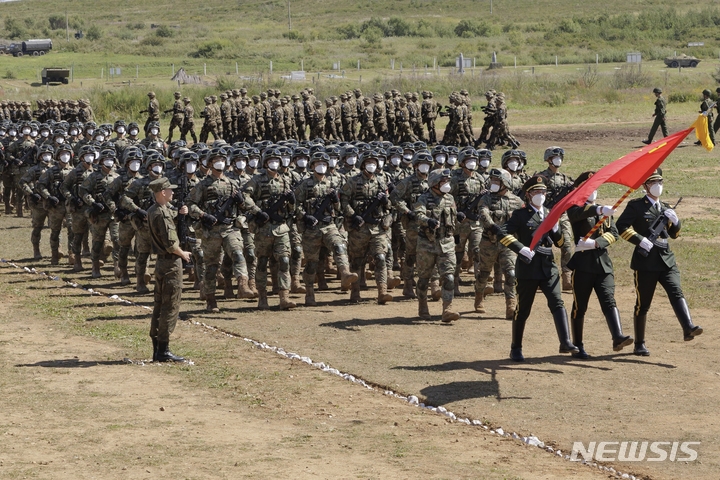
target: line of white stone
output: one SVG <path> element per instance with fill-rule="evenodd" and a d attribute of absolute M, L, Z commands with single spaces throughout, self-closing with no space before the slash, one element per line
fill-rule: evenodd
<path fill-rule="evenodd" d="M 490 428 L 480 420 L 465 418 L 458 418 L 456 414 L 442 406 L 434 406 L 419 402 L 418 396 L 413 395 L 405 396 L 401 394 L 375 386 L 356 376 L 338 370 L 323 362 L 314 362 L 311 358 L 287 351 L 281 347 L 273 346 L 245 337 L 240 336 L 222 329 L 202 322 L 190 321 L 191 324 L 216 332 L 231 338 L 239 338 L 258 348 L 270 351 L 291 360 L 297 360 L 322 371 L 342 378 L 371 390 L 399 399 L 419 408 L 422 408 L 447 417 L 450 421 L 454 421 L 468 425 L 480 427 L 492 434 L 510 438 L 520 441 L 528 445 L 537 447 L 566 460 L 570 461 L 571 457 L 560 450 L 547 445 L 536 436 L 521 436 L 514 432 L 510 433 L 504 431 L 502 427 Z M 122 298 L 117 295 L 107 295 L 90 288 L 86 288 L 76 283 L 39 271 L 32 267 L 24 267 L 0 258 L 0 262 L 7 264 L 31 274 L 41 275 L 55 281 L 63 281 L 66 285 L 84 290 L 93 295 L 100 295 L 130 306 L 135 306 L 150 310 L 151 308 Z M 582 460 L 580 463 L 607 473 L 621 479 L 640 480 L 635 476 L 598 463 Z M 130 363 L 144 364 L 144 362 L 127 361 Z"/>

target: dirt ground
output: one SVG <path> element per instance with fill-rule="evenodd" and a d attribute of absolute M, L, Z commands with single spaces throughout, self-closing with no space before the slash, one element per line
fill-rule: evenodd
<path fill-rule="evenodd" d="M 192 359 L 195 365 L 169 366 L 137 363 L 149 355 L 149 312 L 138 306 L 129 306 L 0 263 L 0 363 L 3 400 L 0 404 L 0 478 L 403 478 L 607 478 L 613 476 L 475 426 L 465 425 L 305 365 L 253 347 L 242 336 L 284 348 L 404 395 L 416 395 L 424 402 L 521 436 L 534 436 L 567 454 L 575 441 L 700 441 L 697 462 L 608 462 L 603 465 L 643 478 L 716 478 L 720 465 L 720 423 L 717 419 L 720 373 L 714 352 L 718 339 L 714 308 L 691 304 L 694 319 L 706 332 L 691 343 L 685 341 L 663 292 L 657 292 L 646 337 L 651 357 L 635 357 L 628 349 L 615 354 L 596 300 L 592 299 L 586 322 L 585 345 L 593 359 L 584 362 L 557 354 L 557 335 L 540 297 L 526 328 L 524 351 L 528 361 L 520 365 L 509 360 L 510 322 L 503 319 L 503 296 L 489 296 L 487 315 L 473 313 L 470 276 L 464 273 L 458 305 L 463 317 L 449 326 L 439 322 L 440 304 L 431 303 L 432 322 L 416 320 L 417 303 L 402 299 L 385 306 L 375 305 L 372 289 L 363 292 L 364 303 L 350 306 L 334 280 L 329 291 L 317 293 L 318 306 L 286 311 L 257 312 L 251 301 L 221 300 L 222 313 L 208 316 L 194 291 L 185 289 L 180 323 L 173 337 L 173 350 Z M 89 270 L 75 275 L 68 266 L 50 267 L 47 259 L 31 261 L 29 218 L 0 217 L 0 257 L 146 306 L 153 300 L 120 286 L 106 266 L 103 279 L 91 280 Z M 629 247 L 621 243 L 616 247 L 617 298 L 626 333 L 632 334 L 633 286 L 628 266 Z M 614 131 L 562 132 L 563 142 L 604 142 Z M 558 134 L 526 131 L 523 141 L 532 147 L 556 142 Z M 686 198 L 683 202 L 694 216 L 702 216 L 705 199 Z M 201 321 L 242 337 L 236 339 L 194 324 Z M 629 143 L 639 132 L 622 130 Z M 49 254 L 45 230 L 42 251 Z M 573 295 L 563 294 L 568 309 Z"/>

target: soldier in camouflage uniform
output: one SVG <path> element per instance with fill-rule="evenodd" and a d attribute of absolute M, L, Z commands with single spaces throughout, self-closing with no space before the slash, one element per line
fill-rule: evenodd
<path fill-rule="evenodd" d="M 232 113 L 233 107 L 226 93 L 222 93 L 220 96 L 221 102 L 220 108 L 221 116 L 222 132 L 221 138 L 222 138 L 228 141 L 232 141 Z"/>
<path fill-rule="evenodd" d="M 204 122 L 200 134 L 200 142 L 203 143 L 207 142 L 210 134 L 212 133 L 214 141 L 218 139 L 216 122 L 210 97 L 204 97 L 205 106 L 200 115 L 204 120 Z"/>
<path fill-rule="evenodd" d="M 148 116 L 144 128 L 144 132 L 147 134 L 150 123 L 160 121 L 160 108 L 158 100 L 156 98 L 155 92 L 150 91 L 147 95 L 149 98 L 148 108 L 139 112 L 140 113 L 147 113 Z M 89 118 L 87 119 L 81 119 L 80 121 L 84 123 L 93 119 Z"/>
<path fill-rule="evenodd" d="M 423 124 L 425 125 L 428 131 L 428 140 L 430 144 L 437 144 L 437 136 L 435 122 L 438 112 L 437 103 L 433 98 L 433 93 L 429 91 L 422 91 L 423 100 L 421 106 L 421 115 Z"/>
<path fill-rule="evenodd" d="M 24 123 L 19 132 L 22 136 L 9 145 L 6 154 L 6 160 L 10 166 L 9 171 L 12 178 L 15 190 L 15 201 L 16 217 L 23 217 L 23 204 L 25 200 L 20 185 L 20 181 L 26 172 L 35 162 L 35 158 L 29 158 L 29 154 L 36 144 L 31 135 L 32 129 L 30 123 Z"/>
<path fill-rule="evenodd" d="M 264 140 L 272 140 L 274 130 L 273 121 L 273 107 L 271 102 L 272 98 L 268 98 L 268 94 L 265 92 L 261 92 L 260 96 L 263 107 L 264 125 L 265 131 Z"/>
<path fill-rule="evenodd" d="M 165 110 L 164 113 L 172 113 L 172 117 L 169 128 L 169 134 L 167 140 L 168 143 L 172 142 L 173 132 L 176 127 L 181 133 L 181 139 L 183 139 L 182 136 L 184 116 L 184 112 L 185 108 L 182 103 L 180 99 L 182 93 L 175 91 L 174 94 L 174 100 L 173 109 Z"/>
<path fill-rule="evenodd" d="M 544 159 L 548 164 L 548 168 L 538 174 L 543 176 L 546 180 L 548 195 L 546 206 L 550 208 L 573 189 L 574 179 L 558 171 L 564 160 L 564 150 L 559 147 L 548 147 L 544 154 Z M 567 265 L 573 255 L 574 251 L 572 237 L 572 227 L 566 212 L 560 218 L 559 223 L 564 242 L 561 247 L 562 291 L 572 291 L 572 285 L 571 278 L 572 272 Z"/>
<path fill-rule="evenodd" d="M 480 248 L 482 229 L 475 211 L 480 199 L 487 191 L 487 181 L 484 172 L 485 168 L 481 167 L 481 172 L 478 171 L 480 159 L 480 155 L 472 146 L 462 150 L 459 155 L 460 168 L 452 170 L 450 185 L 452 194 L 458 209 L 458 223 L 455 230 L 458 240 L 455 246 L 456 264 L 454 293 L 459 295 L 459 279 L 461 263 L 466 250 L 470 259 L 473 263 L 479 261 Z M 474 295 L 478 295 L 478 286 L 476 282 Z M 487 156 L 483 156 L 484 161 L 488 160 Z"/>
<path fill-rule="evenodd" d="M 287 97 L 283 97 L 280 101 L 284 112 L 285 134 L 287 139 L 297 139 L 297 132 L 295 122 L 295 115 L 293 106 Z"/>
<path fill-rule="evenodd" d="M 324 138 L 326 141 L 335 140 L 342 140 L 337 129 L 336 122 L 336 111 L 333 106 L 333 102 L 331 98 L 325 99 L 326 104 L 326 108 L 324 118 Z"/>
<path fill-rule="evenodd" d="M 71 223 L 67 217 L 67 212 L 61 188 L 63 182 L 73 169 L 70 164 L 72 157 L 72 150 L 69 145 L 62 145 L 55 154 L 57 163 L 48 169 L 38 180 L 37 189 L 38 193 L 45 199 L 50 229 L 51 265 L 59 265 L 60 232 L 65 221 L 67 230 L 68 248 L 68 256 L 71 257 L 71 246 L 72 238 Z"/>
<path fill-rule="evenodd" d="M 360 129 L 360 133 L 358 138 L 362 141 L 369 142 L 376 140 L 376 133 L 373 119 L 374 117 L 373 109 L 371 105 L 372 100 L 368 97 L 364 97 L 364 107 L 360 119 L 361 128 Z"/>
<path fill-rule="evenodd" d="M 298 140 L 303 141 L 307 140 L 306 120 L 305 113 L 305 107 L 303 103 L 298 95 L 293 95 L 292 98 L 293 102 L 292 105 L 296 131 Z"/>
<path fill-rule="evenodd" d="M 410 114 L 406 105 L 407 103 L 405 98 L 398 98 L 395 113 L 396 139 L 400 142 L 415 142 L 419 140 L 413 133 L 410 121 Z"/>
<path fill-rule="evenodd" d="M 237 298 L 256 298 L 248 284 L 248 273 L 243 251 L 243 243 L 240 229 L 236 227 L 236 219 L 245 200 L 237 182 L 228 178 L 223 174 L 226 164 L 225 150 L 214 147 L 207 156 L 207 162 L 211 167 L 210 174 L 203 178 L 191 192 L 188 205 L 190 215 L 202 223 L 202 246 L 205 265 L 205 275 L 203 290 L 206 300 L 206 310 L 210 312 L 219 312 L 215 295 L 216 291 L 217 273 L 221 263 L 222 251 L 233 261 L 233 275 L 238 284 Z M 226 279 L 226 299 L 230 298 L 233 292 L 231 279 Z"/>
<path fill-rule="evenodd" d="M 95 147 L 91 145 L 83 146 L 79 151 L 78 156 L 80 157 L 78 165 L 69 173 L 63 182 L 61 190 L 66 202 L 66 206 L 71 216 L 72 234 L 73 232 L 72 248 L 74 256 L 74 271 L 78 272 L 83 269 L 82 262 L 82 250 L 83 238 L 88 234 L 88 222 L 85 203 L 80 193 L 80 186 L 84 181 L 88 177 L 93 173 L 93 164 L 95 160 Z"/>
<path fill-rule="evenodd" d="M 118 239 L 118 223 L 112 218 L 116 208 L 116 202 L 112 199 L 117 197 L 113 188 L 117 188 L 117 183 L 113 183 L 118 176 L 115 170 L 116 154 L 114 149 L 105 149 L 100 152 L 100 169 L 94 172 L 83 181 L 79 188 L 79 193 L 88 208 L 88 220 L 90 224 L 90 232 L 92 236 L 91 256 L 92 260 L 92 278 L 98 278 L 102 275 L 100 269 L 100 263 L 106 236 L 109 229 L 111 239 L 113 243 L 113 259 L 117 262 L 119 248 Z"/>
<path fill-rule="evenodd" d="M 505 318 L 512 320 L 516 311 L 515 278 L 515 272 L 516 254 L 499 242 L 498 234 L 502 226 L 507 222 L 514 211 L 522 207 L 523 203 L 522 199 L 512 193 L 512 182 L 510 174 L 506 170 L 492 169 L 489 175 L 489 193 L 483 196 L 475 211 L 479 218 L 483 231 L 479 251 L 479 260 L 476 276 L 475 312 L 485 313 L 484 301 L 484 291 L 493 268 L 496 262 L 500 261 L 501 271 L 505 278 L 504 289 L 506 304 Z"/>
<path fill-rule="evenodd" d="M 375 174 L 378 168 L 378 160 L 369 152 L 364 152 L 360 158 L 360 173 L 348 179 L 341 191 L 342 210 L 348 225 L 348 250 L 352 271 L 359 275 L 364 266 L 368 256 L 373 257 L 375 264 L 375 278 L 378 289 L 378 304 L 384 305 L 392 300 L 392 296 L 387 293 L 387 275 L 386 258 L 388 245 L 386 231 L 391 226 L 390 201 L 387 195 L 387 186 L 383 178 Z M 352 284 L 350 301 L 360 302 L 360 290 L 359 281 Z"/>
<path fill-rule="evenodd" d="M 272 140 L 276 142 L 286 140 L 287 138 L 285 128 L 285 112 L 281 104 L 280 100 L 275 99 L 272 104 L 272 123 L 273 127 L 272 134 Z"/>
<path fill-rule="evenodd" d="M 190 151 L 181 154 L 178 165 L 179 174 L 175 177 L 174 182 L 178 186 L 178 190 L 176 194 L 177 198 L 184 198 L 186 204 L 190 193 L 200 181 L 200 178 L 196 175 L 199 164 L 199 157 L 197 153 Z M 200 228 L 199 224 L 192 226 L 188 225 L 187 232 L 192 238 L 192 246 L 191 250 L 193 261 L 193 273 L 191 276 L 194 282 L 192 289 L 200 290 L 200 300 L 206 300 L 202 286 L 205 274 L 204 254 L 202 250 L 202 244 L 198 231 Z"/>
<path fill-rule="evenodd" d="M 143 160 L 143 155 L 141 150 L 137 147 L 131 147 L 127 148 L 122 157 L 122 161 L 123 167 L 117 170 L 118 176 L 115 181 L 120 185 L 113 185 L 111 190 L 117 192 L 116 205 L 120 206 L 115 212 L 115 217 L 118 223 L 118 241 L 119 247 L 116 277 L 120 279 L 121 285 L 128 285 L 130 281 L 127 269 L 128 263 L 128 257 L 132 244 L 132 240 L 135 236 L 135 229 L 130 219 L 130 212 L 123 204 L 123 197 L 132 182 L 144 176 L 139 173 Z"/>
<path fill-rule="evenodd" d="M 322 110 L 322 104 L 318 99 L 314 103 L 309 122 L 310 124 L 310 138 L 313 139 L 322 138 L 326 130 L 325 123 L 325 114 Z"/>
<path fill-rule="evenodd" d="M 381 95 L 377 93 L 373 97 L 373 102 L 372 106 L 373 114 L 373 122 L 377 136 L 377 140 L 382 141 L 389 141 L 390 136 L 389 136 L 385 104 Z"/>
<path fill-rule="evenodd" d="M 530 178 L 524 170 L 527 160 L 526 154 L 523 150 L 512 149 L 503 153 L 501 161 L 501 167 L 511 175 L 512 186 L 510 189 L 513 194 L 520 196 L 523 184 Z"/>
<path fill-rule="evenodd" d="M 313 175 L 305 179 L 295 188 L 296 206 L 296 217 L 298 226 L 302 235 L 302 248 L 305 253 L 306 263 L 303 275 L 306 291 L 305 306 L 315 306 L 314 285 L 319 267 L 320 257 L 320 252 L 323 246 L 332 253 L 341 277 L 341 287 L 346 290 L 358 279 L 357 273 L 350 273 L 349 265 L 345 243 L 336 226 L 335 217 L 341 214 L 339 192 L 333 188 L 332 182 L 326 175 L 329 163 L 329 156 L 321 151 L 312 155 L 310 167 L 313 171 Z"/>
<path fill-rule="evenodd" d="M 276 147 L 263 152 L 263 172 L 254 176 L 245 186 L 245 201 L 249 212 L 253 217 L 250 225 L 255 237 L 255 244 L 258 261 L 256 282 L 259 295 L 258 308 L 264 310 L 269 308 L 267 300 L 267 270 L 271 257 L 278 267 L 278 292 L 280 299 L 280 308 L 285 310 L 295 308 L 296 304 L 289 300 L 289 291 L 291 282 L 290 273 L 290 255 L 289 220 L 294 210 L 295 199 L 289 180 L 278 172 L 281 164 L 281 152 Z"/>
<path fill-rule="evenodd" d="M 40 251 L 41 232 L 47 218 L 47 210 L 43 204 L 42 197 L 37 187 L 38 181 L 46 170 L 51 166 L 54 153 L 52 145 L 42 145 L 38 150 L 35 165 L 27 169 L 19 183 L 20 191 L 27 197 L 31 212 L 32 224 L 31 241 L 33 248 L 34 259 L 38 260 L 42 258 Z"/>
<path fill-rule="evenodd" d="M 413 208 L 419 227 L 417 250 L 418 268 L 417 294 L 419 302 L 418 316 L 423 319 L 430 319 L 427 297 L 427 289 L 433 272 L 436 268 L 441 278 L 443 307 L 442 321 L 448 323 L 461 317 L 453 308 L 454 288 L 454 273 L 456 269 L 455 244 L 454 238 L 458 217 L 457 207 L 451 193 L 451 172 L 446 169 L 431 172 L 428 178 L 428 190 L 419 197 Z"/>
<path fill-rule="evenodd" d="M 647 138 L 641 142 L 647 144 L 652 143 L 654 137 L 659 127 L 660 128 L 664 137 L 668 136 L 668 131 L 666 123 L 667 105 L 665 98 L 662 95 L 662 90 L 657 87 L 653 89 L 653 94 L 655 95 L 656 99 L 654 104 L 655 108 L 653 116 L 654 118 L 653 124 Z"/>

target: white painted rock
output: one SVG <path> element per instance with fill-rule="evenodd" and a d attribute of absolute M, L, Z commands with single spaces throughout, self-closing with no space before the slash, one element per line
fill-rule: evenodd
<path fill-rule="evenodd" d="M 419 405 L 419 400 L 417 396 L 412 395 L 408 397 L 408 402 L 413 405 Z"/>

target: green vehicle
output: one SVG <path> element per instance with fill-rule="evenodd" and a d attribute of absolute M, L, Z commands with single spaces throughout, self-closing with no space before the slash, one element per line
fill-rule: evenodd
<path fill-rule="evenodd" d="M 665 58 L 664 62 L 669 68 L 688 67 L 695 68 L 701 60 L 693 56 L 683 54 Z"/>

